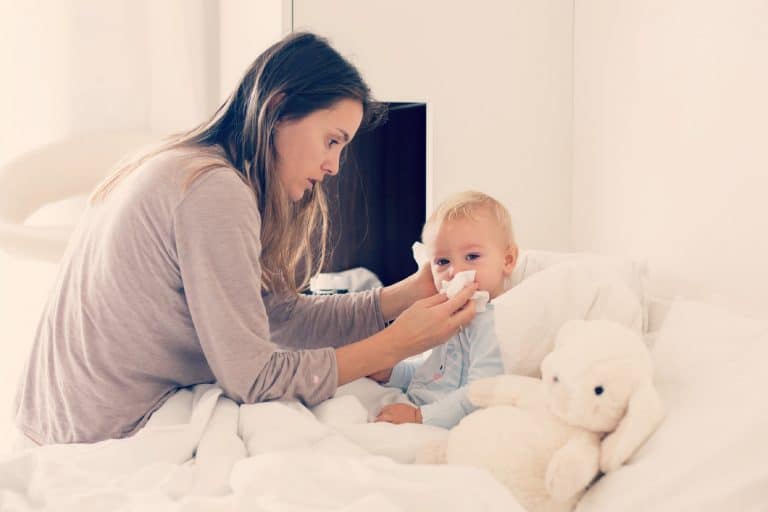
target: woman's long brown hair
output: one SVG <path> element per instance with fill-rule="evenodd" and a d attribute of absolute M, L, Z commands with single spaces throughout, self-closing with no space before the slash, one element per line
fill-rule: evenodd
<path fill-rule="evenodd" d="M 261 215 L 261 261 L 263 289 L 270 292 L 296 292 L 306 287 L 311 277 L 322 268 L 327 255 L 328 211 L 325 194 L 319 183 L 300 202 L 292 203 L 279 184 L 276 174 L 278 156 L 275 147 L 275 131 L 279 121 L 300 119 L 318 110 L 328 108 L 342 99 L 353 99 L 362 102 L 364 114 L 361 129 L 373 127 L 386 117 L 386 106 L 373 101 L 369 89 L 354 66 L 347 61 L 322 38 L 310 33 L 291 33 L 259 55 L 248 69 L 229 98 L 219 107 L 211 118 L 189 131 L 172 136 L 155 148 L 146 150 L 120 166 L 96 190 L 91 198 L 94 203 L 103 201 L 122 179 L 151 157 L 174 148 L 214 148 L 221 155 L 194 169 L 188 180 L 187 185 L 210 170 L 226 165 L 232 167 L 252 189 Z"/>

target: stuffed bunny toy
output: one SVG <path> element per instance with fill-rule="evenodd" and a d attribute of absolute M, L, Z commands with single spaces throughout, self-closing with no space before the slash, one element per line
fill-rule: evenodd
<path fill-rule="evenodd" d="M 461 464 L 485 468 L 510 489 L 518 501 L 530 512 L 556 512 L 572 510 L 586 489 L 599 474 L 616 470 L 625 463 L 654 431 L 664 417 L 663 407 L 652 381 L 652 359 L 639 334 L 619 324 L 603 320 L 572 320 L 562 326 L 556 338 L 554 350 L 541 363 L 541 379 L 511 375 L 483 379 L 470 384 L 468 395 L 471 402 L 482 408 L 468 415 L 450 432 L 446 441 L 425 447 L 416 462 Z"/>

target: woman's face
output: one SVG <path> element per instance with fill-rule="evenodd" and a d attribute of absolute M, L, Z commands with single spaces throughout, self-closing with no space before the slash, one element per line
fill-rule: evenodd
<path fill-rule="evenodd" d="M 300 119 L 279 122 L 275 136 L 275 144 L 278 157 L 277 168 L 277 176 L 282 186 L 291 200 L 295 202 L 301 200 L 303 196 L 328 175 L 338 174 L 341 151 L 354 137 L 362 121 L 363 109 L 361 102 L 353 99 L 342 99 L 328 108 L 316 111 Z"/>

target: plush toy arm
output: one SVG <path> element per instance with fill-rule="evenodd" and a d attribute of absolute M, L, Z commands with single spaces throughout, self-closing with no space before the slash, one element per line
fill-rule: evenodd
<path fill-rule="evenodd" d="M 562 447 L 554 453 L 547 467 L 545 478 L 546 489 L 551 497 L 557 501 L 566 501 L 584 490 L 592 481 L 598 473 L 600 454 L 600 443 L 595 435 L 584 435 L 572 439 Z"/>
<path fill-rule="evenodd" d="M 629 459 L 632 455 L 656 429 L 664 417 L 664 407 L 651 381 L 649 380 L 639 386 L 630 399 L 626 413 L 616 430 L 604 439 L 601 446 L 600 467 L 604 473 L 616 470 Z"/>
<path fill-rule="evenodd" d="M 468 398 L 473 405 L 480 407 L 487 407 L 495 405 L 518 405 L 520 401 L 527 397 L 538 393 L 541 385 L 540 379 L 533 378 L 514 375 L 500 375 L 492 378 L 480 379 L 469 384 L 468 393 Z"/>

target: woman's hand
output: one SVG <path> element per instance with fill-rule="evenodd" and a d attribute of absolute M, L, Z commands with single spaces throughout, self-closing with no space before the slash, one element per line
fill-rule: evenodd
<path fill-rule="evenodd" d="M 387 422 L 395 424 L 412 423 L 422 423 L 422 417 L 420 409 L 407 404 L 399 403 L 387 405 L 380 411 L 375 420 L 377 422 Z"/>
<path fill-rule="evenodd" d="M 473 282 L 451 299 L 442 294 L 436 294 L 424 299 L 416 301 L 413 305 L 406 309 L 388 329 L 392 331 L 394 340 L 398 345 L 405 357 L 419 354 L 443 342 L 458 332 L 461 327 L 471 322 L 475 315 L 475 303 L 469 299 L 477 289 L 477 284 Z"/>
<path fill-rule="evenodd" d="M 391 320 L 397 317 L 399 314 L 418 300 L 433 296 L 437 291 L 434 284 L 430 266 L 424 265 L 414 273 L 401 281 L 392 285 L 383 288 L 380 297 L 380 305 L 383 316 L 387 320 Z"/>
<path fill-rule="evenodd" d="M 419 354 L 445 341 L 462 327 L 473 320 L 475 313 L 475 303 L 469 299 L 477 289 L 477 284 L 472 283 L 451 299 L 442 294 L 435 294 L 427 298 L 419 300 L 405 310 L 392 325 L 363 340 L 336 348 L 335 353 L 337 368 L 337 384 L 341 385 L 362 377 L 372 375 L 392 367 L 405 358 Z"/>
<path fill-rule="evenodd" d="M 435 286 L 431 268 L 429 264 L 424 264 L 416 272 L 407 278 L 410 282 L 412 293 L 414 300 L 418 300 L 432 296 L 438 291 Z"/>

